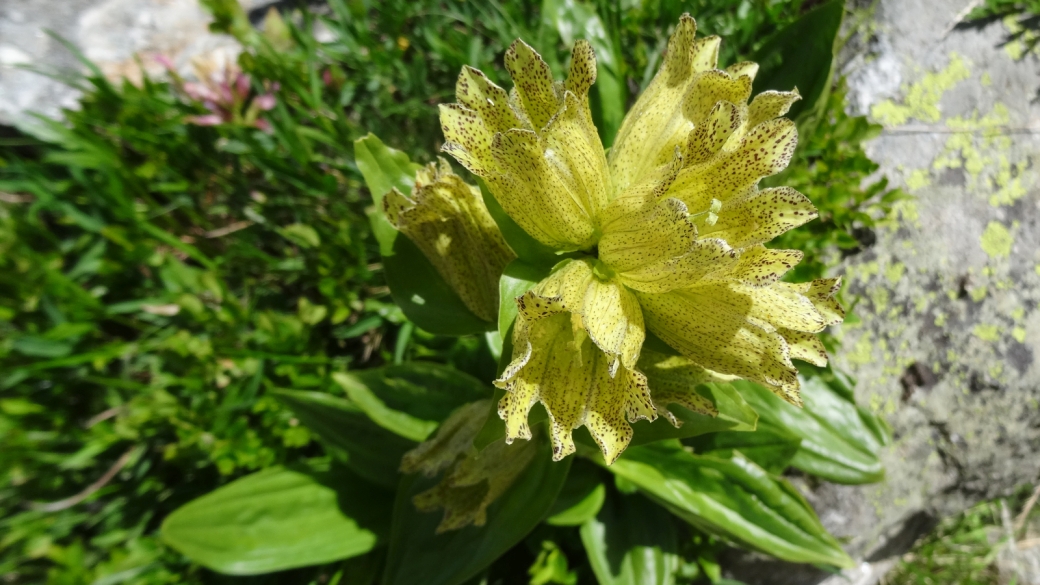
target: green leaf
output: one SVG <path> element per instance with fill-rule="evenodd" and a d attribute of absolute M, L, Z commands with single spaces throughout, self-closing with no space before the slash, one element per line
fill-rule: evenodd
<path fill-rule="evenodd" d="M 779 474 L 784 471 L 798 452 L 801 438 L 783 429 L 760 428 L 752 432 L 724 432 L 708 434 L 687 440 L 683 443 L 693 447 L 698 454 L 729 458 L 733 450 L 737 450 L 746 457 L 770 473 Z"/>
<path fill-rule="evenodd" d="M 778 32 L 759 49 L 752 60 L 759 63 L 760 69 L 755 79 L 753 89 L 754 94 L 767 90 L 789 91 L 797 86 L 803 99 L 793 105 L 787 116 L 796 120 L 801 114 L 814 112 L 818 103 L 825 104 L 827 99 L 820 99 L 829 92 L 834 56 L 834 51 L 837 35 L 841 25 L 844 9 L 843 0 L 831 0 L 810 11 Z"/>
<path fill-rule="evenodd" d="M 882 444 L 872 427 L 865 422 L 855 404 L 831 388 L 818 376 L 802 379 L 801 392 L 804 403 L 803 409 L 792 406 L 761 386 L 745 381 L 735 383 L 743 396 L 759 412 L 761 428 L 775 432 L 790 434 L 801 438 L 801 444 L 790 465 L 832 482 L 846 484 L 860 484 L 880 481 L 885 476 L 878 454 Z"/>
<path fill-rule="evenodd" d="M 697 528 L 730 539 L 747 547 L 788 561 L 850 567 L 854 564 L 833 537 L 827 533 L 806 501 L 784 480 L 775 478 L 738 453 L 732 459 L 698 456 L 687 451 L 677 442 L 660 442 L 655 444 L 629 448 L 608 470 L 636 485 L 642 491 Z"/>
<path fill-rule="evenodd" d="M 392 255 L 383 255 L 383 265 L 388 285 L 395 303 L 403 310 L 406 316 L 420 328 L 429 332 L 444 335 L 465 335 L 484 332 L 494 328 L 494 324 L 485 321 L 473 314 L 415 244 L 409 238 L 401 236 L 395 238 Z"/>
<path fill-rule="evenodd" d="M 42 337 L 38 336 L 26 335 L 14 339 L 11 346 L 13 350 L 30 357 L 51 358 L 58 358 L 67 356 L 72 353 L 74 346 L 72 343 Z"/>
<path fill-rule="evenodd" d="M 294 223 L 278 230 L 281 235 L 292 242 L 304 248 L 314 248 L 320 246 L 321 242 L 320 238 L 316 230 L 312 227 L 308 225 L 300 223 Z"/>
<path fill-rule="evenodd" d="M 836 369 L 831 365 L 819 375 L 826 386 L 848 402 L 855 404 L 854 389 L 856 382 L 851 376 Z M 869 430 L 880 446 L 888 446 L 891 441 L 891 428 L 884 418 L 856 404 L 856 409 L 860 418 Z"/>
<path fill-rule="evenodd" d="M 386 146 L 373 133 L 355 141 L 356 162 L 373 197 L 374 205 L 368 212 L 371 227 L 380 247 L 386 280 L 394 300 L 408 318 L 421 328 L 432 333 L 447 335 L 463 335 L 493 330 L 494 324 L 486 322 L 473 314 L 415 244 L 408 238 L 403 236 L 387 219 L 382 210 L 383 197 L 394 187 L 404 194 L 410 194 L 414 183 L 415 173 L 421 166 L 410 162 L 406 154 Z"/>
<path fill-rule="evenodd" d="M 468 527 L 438 535 L 435 531 L 441 519 L 441 511 L 423 513 L 416 510 L 412 502 L 414 496 L 433 486 L 439 480 L 411 475 L 404 479 L 398 492 L 395 508 L 383 585 L 457 585 L 471 578 L 520 541 L 548 514 L 566 478 L 573 458 L 568 458 L 561 462 L 552 462 L 545 438 L 535 438 L 543 442 L 540 451 L 525 471 L 503 495 L 489 506 L 485 525 Z"/>
<path fill-rule="evenodd" d="M 418 442 L 425 440 L 452 411 L 466 403 L 489 398 L 493 388 L 449 366 L 426 362 L 410 362 L 381 368 L 348 373 L 335 373 L 332 377 L 347 394 L 351 401 L 381 427 L 407 439 Z"/>
<path fill-rule="evenodd" d="M 351 468 L 355 473 L 372 482 L 391 489 L 397 486 L 400 480 L 398 469 L 401 459 L 405 452 L 415 447 L 415 442 L 388 431 L 371 420 L 359 406 L 348 400 L 320 392 L 276 390 L 272 394 L 290 408 L 303 425 L 316 434 L 328 453 Z"/>
<path fill-rule="evenodd" d="M 584 460 L 577 460 L 572 467 L 566 481 L 549 514 L 545 523 L 556 526 L 579 526 L 596 516 L 602 506 L 606 496 L 606 488 L 601 479 L 601 472 L 592 465 Z"/>
<path fill-rule="evenodd" d="M 678 541 L 673 519 L 669 513 L 640 495 L 623 495 L 615 493 L 610 496 L 596 517 L 583 524 L 580 530 L 581 539 L 599 585 L 674 585 L 675 574 L 681 563 L 681 558 L 678 553 Z"/>
<path fill-rule="evenodd" d="M 634 434 L 631 445 L 640 445 L 668 439 L 684 438 L 722 431 L 755 431 L 758 416 L 755 411 L 732 385 L 727 383 L 700 384 L 694 389 L 698 394 L 712 402 L 719 413 L 714 417 L 697 413 L 673 403 L 668 408 L 683 424 L 677 429 L 661 415 L 655 422 L 641 421 L 633 424 Z M 651 378 L 648 383 L 653 387 L 653 382 Z"/>
<path fill-rule="evenodd" d="M 258 574 L 345 559 L 366 553 L 379 543 L 388 522 L 391 503 L 388 492 L 366 483 L 344 469 L 320 461 L 292 467 L 273 467 L 235 481 L 179 508 L 166 518 L 161 527 L 162 540 L 195 562 L 221 573 L 240 575 Z"/>

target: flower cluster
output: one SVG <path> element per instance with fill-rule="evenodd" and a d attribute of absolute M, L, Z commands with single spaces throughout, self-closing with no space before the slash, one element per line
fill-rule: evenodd
<path fill-rule="evenodd" d="M 763 384 L 791 403 L 800 404 L 795 358 L 823 366 L 828 358 L 815 333 L 844 319 L 835 297 L 840 279 L 824 279 L 798 285 L 780 280 L 801 259 L 801 252 L 765 248 L 764 243 L 818 215 L 808 199 L 791 188 L 759 189 L 759 181 L 786 168 L 798 140 L 794 123 L 782 117 L 799 97 L 797 92 L 766 91 L 749 101 L 757 65 L 745 62 L 717 69 L 719 37 L 695 38 L 696 22 L 685 14 L 669 41 L 661 69 L 624 119 L 612 149 L 605 153 L 590 112 L 588 92 L 596 77 L 596 58 L 589 43 L 575 43 L 567 80 L 555 83 L 543 58 L 519 39 L 509 48 L 504 61 L 515 87 L 508 93 L 476 69 L 464 68 L 457 83 L 457 103 L 440 106 L 446 152 L 483 181 L 506 213 L 533 238 L 559 252 L 563 259 L 546 278 L 516 300 L 519 312 L 514 328 L 512 361 L 495 383 L 506 391 L 498 407 L 509 441 L 532 438 L 527 416 L 535 402 L 545 405 L 555 460 L 576 451 L 572 431 L 586 425 L 609 464 L 627 447 L 634 433 L 628 423 L 663 415 L 678 424 L 666 407 L 671 402 L 708 413 L 712 408 L 692 390 L 699 381 L 739 377 Z M 676 356 L 643 350 L 648 331 L 665 343 Z"/>
<path fill-rule="evenodd" d="M 210 113 L 186 118 L 189 123 L 202 126 L 213 126 L 225 124 L 239 124 L 253 127 L 266 131 L 270 131 L 270 122 L 260 117 L 261 113 L 273 109 L 277 103 L 274 94 L 279 88 L 275 83 L 266 92 L 251 98 L 252 89 L 250 76 L 243 72 L 232 60 L 206 59 L 196 59 L 192 63 L 198 82 L 183 82 L 177 74 L 172 62 L 167 57 L 158 57 L 159 62 L 164 65 L 173 77 L 175 82 L 188 98 L 202 104 Z"/>

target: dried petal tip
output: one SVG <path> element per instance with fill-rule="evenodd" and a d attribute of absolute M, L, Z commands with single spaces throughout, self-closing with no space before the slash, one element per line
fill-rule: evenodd
<path fill-rule="evenodd" d="M 479 189 L 466 183 L 452 171 L 447 162 L 442 159 L 439 166 L 432 164 L 418 171 L 411 197 L 406 197 L 394 188 L 383 199 L 384 210 L 389 221 L 415 243 L 470 310 L 478 317 L 489 322 L 495 322 L 498 310 L 498 282 L 504 268 L 515 257 L 483 202 Z"/>
<path fill-rule="evenodd" d="M 415 496 L 412 503 L 421 511 L 444 510 L 443 517 L 437 529 L 437 533 L 460 529 L 468 525 L 482 526 L 486 521 L 486 508 L 505 492 L 526 468 L 538 451 L 537 443 L 526 442 L 513 446 L 508 446 L 502 438 L 478 452 L 472 445 L 489 412 L 490 401 L 482 400 L 463 406 L 455 412 L 441 425 L 434 438 L 423 443 L 405 455 L 401 468 L 406 473 L 421 471 L 430 476 L 446 468 L 446 474 L 437 485 Z"/>

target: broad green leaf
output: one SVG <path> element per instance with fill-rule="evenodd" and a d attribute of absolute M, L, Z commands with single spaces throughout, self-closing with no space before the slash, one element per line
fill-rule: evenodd
<path fill-rule="evenodd" d="M 402 194 L 409 195 L 414 185 L 415 175 L 422 165 L 411 162 L 405 153 L 388 147 L 374 134 L 370 133 L 354 142 L 355 160 L 360 171 L 372 196 L 375 209 L 381 211 L 383 198 L 392 188 L 397 188 Z M 380 253 L 385 256 L 392 254 L 394 241 L 398 232 L 380 212 L 369 216 L 375 236 L 380 245 Z"/>
<path fill-rule="evenodd" d="M 471 578 L 520 541 L 548 514 L 566 478 L 573 458 L 552 462 L 547 440 L 536 438 L 542 442 L 541 451 L 512 487 L 488 507 L 485 526 L 471 526 L 437 535 L 435 531 L 441 519 L 441 511 L 423 513 L 416 510 L 412 502 L 414 496 L 431 487 L 439 480 L 417 476 L 407 476 L 399 487 L 394 513 L 383 585 L 457 585 Z"/>
<path fill-rule="evenodd" d="M 821 380 L 838 395 L 850 403 L 855 404 L 854 389 L 856 385 L 856 380 L 847 374 L 836 369 L 829 365 L 820 375 Z M 888 446 L 891 441 L 891 428 L 882 416 L 860 406 L 855 405 L 860 418 L 869 430 L 880 446 Z"/>
<path fill-rule="evenodd" d="M 390 518 L 391 496 L 386 490 L 377 488 L 340 467 L 320 461 L 292 467 L 273 467 L 242 478 L 182 506 L 165 519 L 161 528 L 162 540 L 195 562 L 221 573 L 240 575 L 257 574 L 329 562 L 364 554 L 379 544 Z"/>
<path fill-rule="evenodd" d="M 602 506 L 606 496 L 606 487 L 602 481 L 600 470 L 586 461 L 578 459 L 573 465 L 565 483 L 551 510 L 546 523 L 557 526 L 579 526 L 596 516 Z"/>
<path fill-rule="evenodd" d="M 300 223 L 294 223 L 278 230 L 281 235 L 296 244 L 305 248 L 314 248 L 320 246 L 321 242 L 320 237 L 315 229 L 308 225 Z"/>
<path fill-rule="evenodd" d="M 800 114 L 814 112 L 818 103 L 825 104 L 827 99 L 820 100 L 829 92 L 836 39 L 842 21 L 844 6 L 843 0 L 830 0 L 805 14 L 796 21 L 778 32 L 759 49 L 752 60 L 759 63 L 760 69 L 754 81 L 753 94 L 768 90 L 789 91 L 797 86 L 803 99 L 791 106 L 787 117 L 797 119 Z"/>
<path fill-rule="evenodd" d="M 681 563 L 674 520 L 668 512 L 640 495 L 624 495 L 613 492 L 596 516 L 581 526 L 580 535 L 590 563 L 599 585 L 672 585 L 676 582 L 675 574 Z"/>
<path fill-rule="evenodd" d="M 380 368 L 347 373 L 335 373 L 332 377 L 354 403 L 378 425 L 400 436 L 416 442 L 424 441 L 450 413 L 463 404 L 491 397 L 492 388 L 476 379 L 449 366 L 426 362 L 411 362 Z"/>
<path fill-rule="evenodd" d="M 694 389 L 697 393 L 711 401 L 718 411 L 718 415 L 714 417 L 697 413 L 673 403 L 668 408 L 683 424 L 678 429 L 662 416 L 653 422 L 641 421 L 633 424 L 634 434 L 631 445 L 640 445 L 668 439 L 684 438 L 722 431 L 755 431 L 758 416 L 755 411 L 736 390 L 731 384 L 725 383 L 701 384 Z M 651 395 L 653 391 L 653 379 L 649 380 Z"/>
<path fill-rule="evenodd" d="M 49 358 L 57 358 L 64 357 L 72 353 L 74 346 L 72 343 L 42 337 L 38 336 L 26 335 L 14 339 L 11 344 L 12 349 L 22 354 L 30 357 Z"/>
<path fill-rule="evenodd" d="M 623 79 L 623 59 L 620 54 L 620 49 L 610 37 L 593 3 L 576 0 L 543 0 L 541 10 L 542 17 L 549 26 L 553 27 L 567 46 L 571 48 L 576 40 L 586 39 L 595 51 L 597 66 L 596 81 L 590 92 L 590 103 L 595 123 L 600 133 L 600 137 L 605 147 L 611 145 L 624 117 L 628 95 Z"/>
<path fill-rule="evenodd" d="M 693 447 L 698 454 L 729 458 L 733 450 L 737 450 L 750 460 L 771 473 L 780 474 L 785 470 L 798 451 L 802 439 L 783 429 L 759 428 L 753 432 L 724 432 L 708 434 L 685 440 L 684 444 Z"/>
<path fill-rule="evenodd" d="M 850 567 L 853 563 L 833 537 L 828 534 L 807 502 L 786 481 L 774 477 L 738 453 L 729 459 L 693 455 L 675 440 L 630 448 L 608 470 L 634 484 L 642 491 L 697 528 L 730 539 L 747 547 L 788 561 Z"/>
<path fill-rule="evenodd" d="M 442 335 L 465 335 L 485 332 L 494 328 L 495 324 L 482 320 L 470 311 L 456 293 L 437 271 L 418 247 L 408 237 L 400 236 L 394 240 L 391 255 L 383 255 L 383 266 L 392 297 L 408 318 L 423 330 Z"/>
<path fill-rule="evenodd" d="M 349 467 L 357 474 L 372 482 L 391 489 L 397 486 L 400 480 L 398 470 L 401 459 L 405 452 L 415 447 L 416 443 L 387 430 L 372 421 L 358 405 L 348 400 L 321 392 L 277 390 L 273 394 L 290 408 L 303 425 L 318 436 L 327 452 Z"/>
<path fill-rule="evenodd" d="M 827 480 L 844 484 L 861 484 L 879 481 L 885 476 L 878 454 L 882 445 L 872 427 L 866 424 L 855 404 L 833 390 L 818 376 L 802 379 L 801 390 L 804 406 L 800 409 L 787 403 L 763 387 L 744 381 L 735 383 L 743 396 L 759 413 L 761 429 L 790 434 L 801 438 L 801 444 L 790 465 Z"/>
<path fill-rule="evenodd" d="M 417 246 L 408 238 L 401 235 L 385 216 L 382 209 L 383 196 L 394 187 L 406 195 L 411 193 L 416 172 L 421 166 L 411 162 L 405 153 L 388 147 L 371 133 L 354 142 L 356 162 L 372 195 L 374 204 L 368 213 L 373 232 L 379 244 L 386 280 L 395 302 L 417 326 L 432 333 L 448 335 L 462 335 L 483 332 L 494 328 L 494 324 L 485 322 L 472 313 Z"/>

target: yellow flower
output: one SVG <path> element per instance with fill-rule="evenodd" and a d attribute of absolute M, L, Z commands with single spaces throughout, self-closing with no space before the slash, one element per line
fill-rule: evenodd
<path fill-rule="evenodd" d="M 382 200 L 387 219 L 418 246 L 467 307 L 479 318 L 493 323 L 497 318 L 499 279 L 505 266 L 515 258 L 483 202 L 479 189 L 466 183 L 452 171 L 447 161 L 441 159 L 439 165 L 431 164 L 417 172 L 411 198 L 406 197 L 394 187 Z"/>
<path fill-rule="evenodd" d="M 661 69 L 623 121 L 612 150 L 605 154 L 589 110 L 588 91 L 597 76 L 592 46 L 581 40 L 574 45 L 567 81 L 553 82 L 547 63 L 530 47 L 518 39 L 508 50 L 504 61 L 516 87 L 508 93 L 473 68 L 464 68 L 457 83 L 457 104 L 440 106 L 447 153 L 484 180 L 504 211 L 534 238 L 568 256 L 545 280 L 517 299 L 519 311 L 514 330 L 513 360 L 496 383 L 507 391 L 499 406 L 509 441 L 532 436 L 526 418 L 533 404 L 540 401 L 549 413 L 555 460 L 575 451 L 572 430 L 586 425 L 609 464 L 626 448 L 633 434 L 628 422 L 654 418 L 670 401 L 711 413 L 691 387 L 711 377 L 740 377 L 764 384 L 792 403 L 800 404 L 794 358 L 825 364 L 827 354 L 814 334 L 844 318 L 833 296 L 840 284 L 837 278 L 796 285 L 779 281 L 802 258 L 799 251 L 766 249 L 762 243 L 817 216 L 809 199 L 789 188 L 758 189 L 758 181 L 787 167 L 798 139 L 794 123 L 781 117 L 798 97 L 797 92 L 764 92 L 748 103 L 757 66 L 748 62 L 717 70 L 719 37 L 695 38 L 695 20 L 684 14 L 670 40 Z M 678 358 L 641 352 L 647 328 L 683 356 Z"/>

